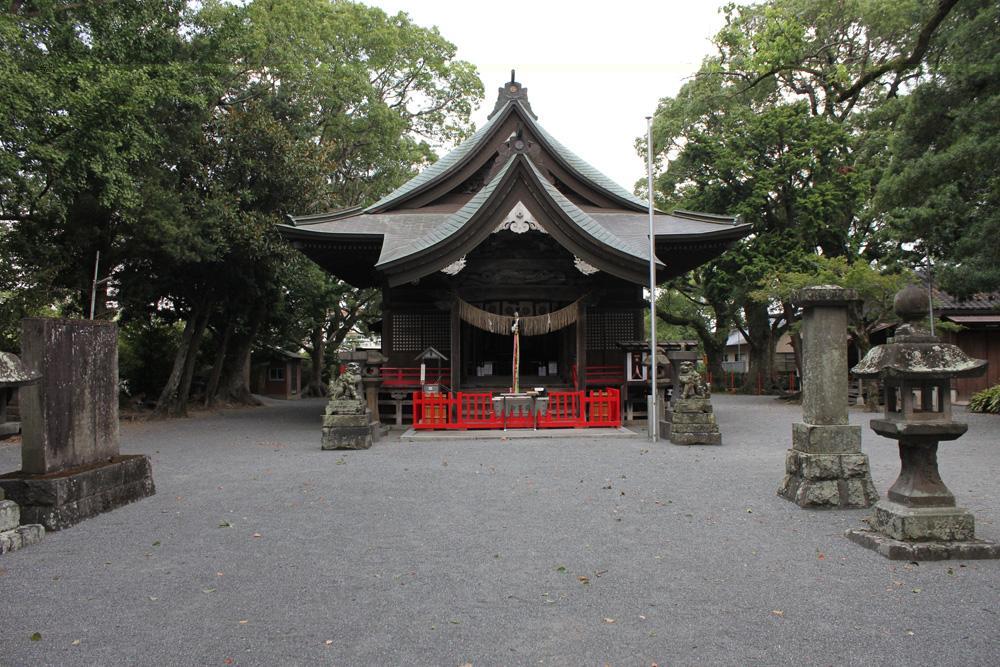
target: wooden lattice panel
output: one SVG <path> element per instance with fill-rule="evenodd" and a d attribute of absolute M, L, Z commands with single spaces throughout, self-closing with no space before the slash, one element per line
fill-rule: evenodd
<path fill-rule="evenodd" d="M 629 311 L 604 311 L 602 312 L 589 312 L 587 326 L 587 349 L 592 350 L 617 350 L 617 342 L 634 340 L 638 337 L 635 328 L 635 318 L 633 313 Z"/>
<path fill-rule="evenodd" d="M 450 321 L 448 313 L 394 313 L 392 317 L 392 348 L 394 352 L 421 352 L 431 345 L 440 351 L 446 351 L 450 349 Z"/>

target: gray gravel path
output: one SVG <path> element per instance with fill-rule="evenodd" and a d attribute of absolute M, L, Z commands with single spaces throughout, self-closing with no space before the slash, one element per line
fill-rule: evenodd
<path fill-rule="evenodd" d="M 306 401 L 199 416 L 186 420 L 122 425 L 123 450 L 151 455 L 158 495 L 52 535 L 37 545 L 0 557 L 0 665 L 441 665 L 445 667 L 503 665 L 994 665 L 1000 663 L 1000 562 L 893 563 L 843 539 L 844 529 L 859 526 L 866 511 L 805 511 L 775 496 L 798 408 L 768 398 L 716 396 L 714 401 L 726 444 L 715 448 L 687 448 L 635 439 L 541 439 L 410 442 L 389 439 L 364 452 L 324 452 L 319 450 L 319 401 Z M 1000 418 L 958 413 L 970 423 L 970 434 L 942 448 L 942 475 L 962 504 L 975 511 L 979 537 L 1000 541 Z M 895 446 L 865 428 L 864 443 L 882 494 L 899 471 Z M 19 446 L 0 444 L 0 472 L 19 468 Z M 852 411 L 852 422 L 866 424 L 869 415 Z"/>

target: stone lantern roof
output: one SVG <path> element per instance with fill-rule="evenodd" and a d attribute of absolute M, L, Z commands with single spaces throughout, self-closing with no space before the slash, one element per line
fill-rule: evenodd
<path fill-rule="evenodd" d="M 971 358 L 955 345 L 941 342 L 939 338 L 930 334 L 925 327 L 929 311 L 928 293 L 916 285 L 910 285 L 899 292 L 894 301 L 895 312 L 904 321 L 889 342 L 871 349 L 866 355 L 851 371 L 855 377 L 865 379 L 877 378 L 901 380 L 941 380 L 957 377 L 975 377 L 985 372 L 987 361 Z"/>
<path fill-rule="evenodd" d="M 40 374 L 25 367 L 23 363 L 16 355 L 4 352 L 0 352 L 0 388 L 12 388 L 33 384 L 39 381 L 41 378 Z"/>

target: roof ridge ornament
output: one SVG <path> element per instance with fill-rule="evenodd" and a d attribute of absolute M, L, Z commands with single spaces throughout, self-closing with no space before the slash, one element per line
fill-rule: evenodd
<path fill-rule="evenodd" d="M 511 102 L 518 102 L 526 112 L 535 120 L 539 117 L 532 111 L 527 94 L 527 88 L 515 80 L 515 70 L 511 69 L 511 81 L 498 88 L 498 97 L 493 111 L 488 115 L 487 119 L 490 120 Z"/>
<path fill-rule="evenodd" d="M 522 201 L 518 201 L 500 224 L 495 227 L 492 233 L 497 233 L 503 231 L 508 230 L 516 234 L 522 234 L 529 231 L 536 231 L 545 234 L 549 234 L 534 217 Z"/>

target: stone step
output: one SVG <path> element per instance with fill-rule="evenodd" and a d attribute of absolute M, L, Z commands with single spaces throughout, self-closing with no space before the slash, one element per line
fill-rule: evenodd
<path fill-rule="evenodd" d="M 45 534 L 45 530 L 43 526 L 39 524 L 31 524 L 20 526 L 16 529 L 3 532 L 0 532 L 0 554 L 16 550 L 39 542 Z"/>
<path fill-rule="evenodd" d="M 0 532 L 10 531 L 16 529 L 20 524 L 20 507 L 14 502 L 10 500 L 0 500 Z"/>

